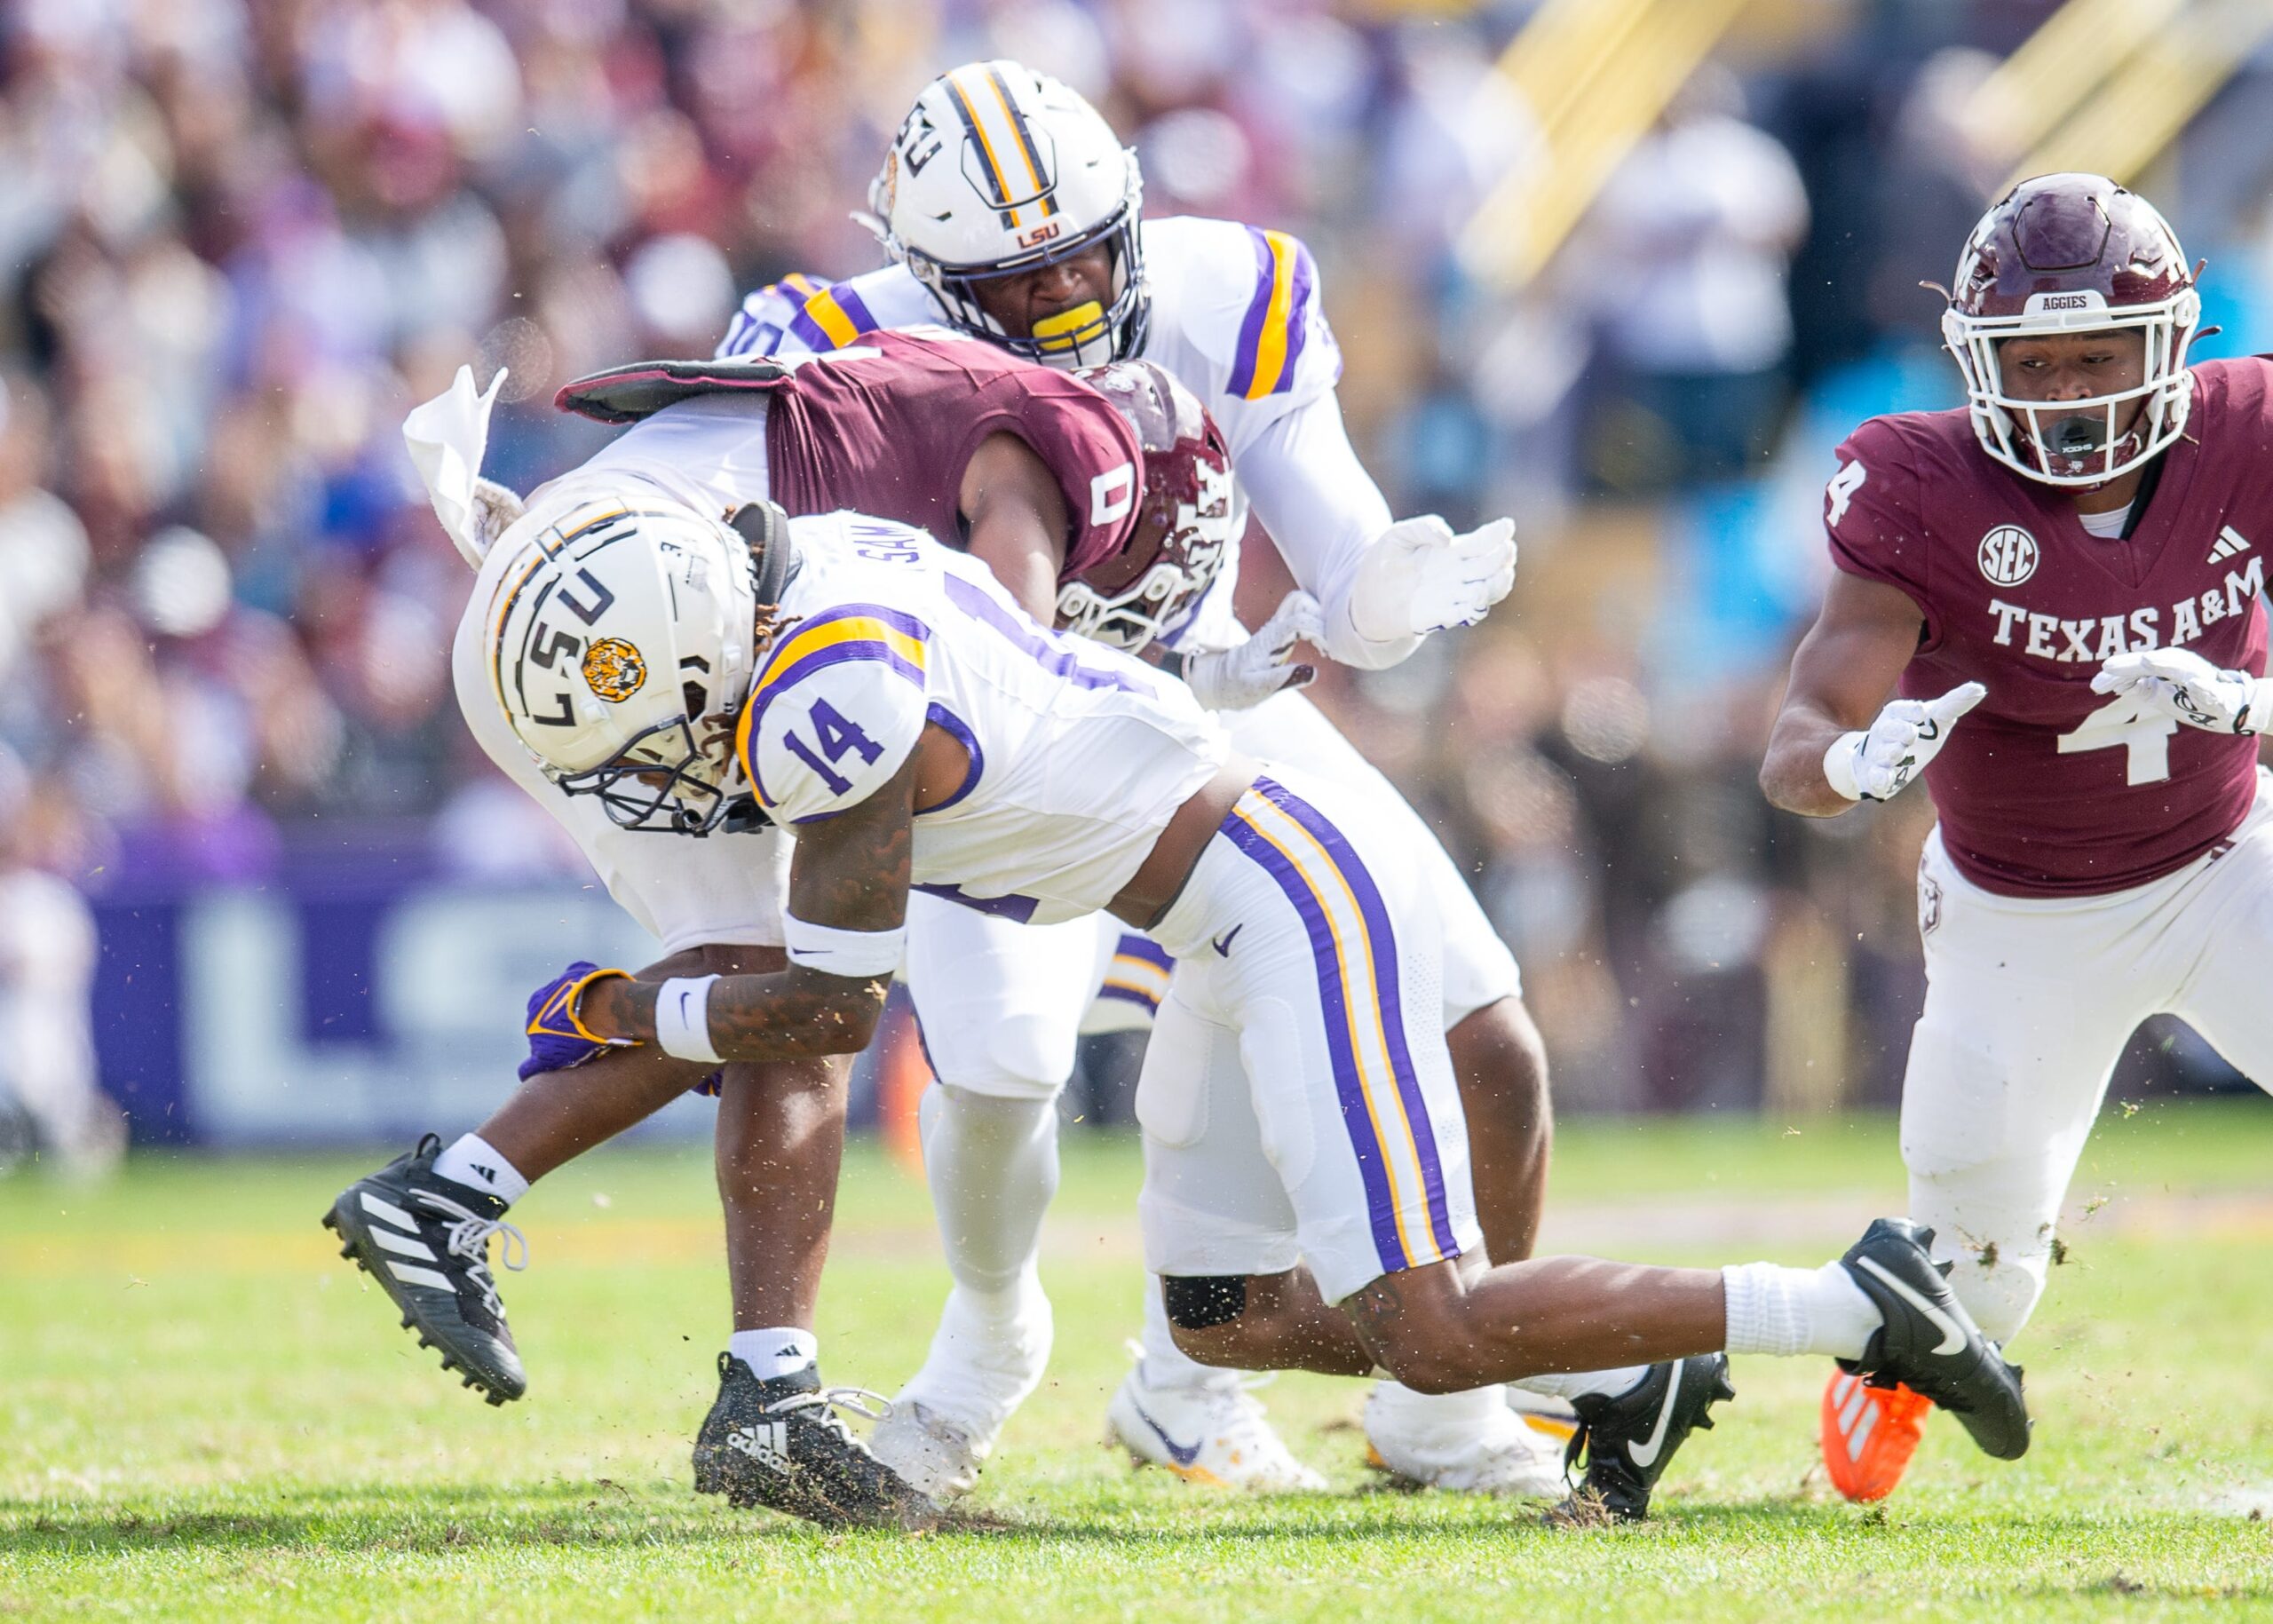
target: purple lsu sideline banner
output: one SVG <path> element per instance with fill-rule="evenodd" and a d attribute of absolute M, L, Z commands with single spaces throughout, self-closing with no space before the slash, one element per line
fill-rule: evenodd
<path fill-rule="evenodd" d="M 637 967 L 658 957 L 657 946 L 596 884 L 473 885 L 353 860 L 287 872 L 265 883 L 184 885 L 144 883 L 93 897 L 100 953 L 93 998 L 94 1035 L 102 1084 L 128 1110 L 138 1141 L 221 1145 L 363 1144 L 470 1127 L 506 1096 L 525 1049 L 522 1034 L 528 993 L 574 957 Z M 694 1101 L 665 1111 L 648 1129 L 709 1133 L 709 1107 Z"/>

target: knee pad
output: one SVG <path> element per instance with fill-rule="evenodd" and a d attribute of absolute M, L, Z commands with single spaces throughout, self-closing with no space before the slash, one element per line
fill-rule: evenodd
<path fill-rule="evenodd" d="M 1247 1303 L 1247 1279 L 1243 1276 L 1191 1277 L 1162 1276 L 1163 1304 L 1171 1325 L 1185 1330 L 1203 1330 L 1232 1321 L 1242 1316 Z"/>

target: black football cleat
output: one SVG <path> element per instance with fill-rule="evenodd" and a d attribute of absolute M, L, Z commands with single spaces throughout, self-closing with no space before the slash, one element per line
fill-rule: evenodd
<path fill-rule="evenodd" d="M 444 1370 L 460 1372 L 464 1385 L 480 1390 L 490 1405 L 501 1405 L 525 1393 L 527 1382 L 488 1264 L 488 1238 L 501 1232 L 508 1268 L 526 1266 L 526 1244 L 519 1230 L 501 1220 L 507 1205 L 494 1196 L 435 1176 L 432 1166 L 441 1147 L 438 1136 L 428 1134 L 413 1151 L 346 1188 L 321 1220 L 342 1240 L 341 1254 L 376 1279 L 402 1314 L 401 1326 L 416 1333 L 420 1346 L 438 1348 Z"/>
<path fill-rule="evenodd" d="M 693 1449 L 696 1493 L 724 1494 L 735 1508 L 763 1506 L 825 1525 L 895 1528 L 915 1533 L 937 1525 L 939 1507 L 875 1457 L 834 1412 L 838 1406 L 873 1419 L 882 1414 L 865 1401 L 881 1397 L 859 1389 L 823 1388 L 812 1366 L 780 1378 L 760 1381 L 747 1362 L 724 1352 L 719 1357 L 720 1390 Z"/>
<path fill-rule="evenodd" d="M 1725 1354 L 1714 1353 L 1655 1365 L 1639 1383 L 1620 1395 L 1585 1395 L 1571 1400 L 1579 1422 L 1567 1446 L 1566 1469 L 1585 1454 L 1586 1472 L 1577 1493 L 1556 1510 L 1558 1521 L 1584 1521 L 1594 1506 L 1617 1521 L 1640 1521 L 1647 1516 L 1653 1487 L 1691 1430 L 1711 1430 L 1710 1406 L 1735 1398 Z"/>
<path fill-rule="evenodd" d="M 2030 1428 L 2020 1368 L 2005 1362 L 1996 1344 L 1985 1338 L 1946 1285 L 1949 1264 L 1936 1264 L 1929 1253 L 1934 1233 L 1901 1218 L 1880 1218 L 1841 1259 L 1842 1265 L 1881 1313 L 1883 1322 L 1857 1359 L 1838 1359 L 1839 1367 L 1876 1386 L 1905 1385 L 1956 1416 L 1982 1450 L 1998 1459 L 2018 1459 L 2028 1450 Z"/>

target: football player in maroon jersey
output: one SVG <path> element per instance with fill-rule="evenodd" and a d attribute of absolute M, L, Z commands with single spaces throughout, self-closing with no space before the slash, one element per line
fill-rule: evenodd
<path fill-rule="evenodd" d="M 2193 271 L 2168 225 L 2146 201 L 2096 175 L 2058 174 L 2024 181 L 1986 213 L 1964 247 L 1943 329 L 1966 384 L 1966 408 L 1867 421 L 1841 448 L 1825 511 L 1834 570 L 1818 620 L 1797 649 L 1760 780 L 1775 805 L 1813 817 L 1890 797 L 1923 773 L 1939 817 L 1921 860 L 1919 905 L 1929 990 L 1910 1051 L 1900 1124 L 1913 1220 L 1930 1228 L 1958 1298 L 2000 1343 L 2020 1332 L 2042 1292 L 2063 1200 L 2125 1040 L 2148 1015 L 2179 1014 L 2253 1078 L 2273 1079 L 2273 1032 L 2258 970 L 2273 947 L 2273 816 L 2253 736 L 2269 723 L 2262 544 L 2273 539 L 2273 369 L 2263 357 L 2187 364 L 2200 318 Z M 1833 1376 L 1821 1408 L 1821 1438 L 1830 1477 L 1850 1499 L 1890 1493 L 1916 1448 L 1923 1402 L 1857 1367 Z"/>
<path fill-rule="evenodd" d="M 944 331 L 883 333 L 821 360 L 648 364 L 582 381 L 561 392 L 563 407 L 634 427 L 557 485 L 598 479 L 618 490 L 652 484 L 763 532 L 766 515 L 853 508 L 962 541 L 1041 619 L 1065 606 L 1107 633 L 1180 608 L 1213 582 L 1232 522 L 1228 453 L 1199 401 L 1149 362 L 1116 362 L 1091 384 Z M 344 1192 L 325 1218 L 422 1339 L 495 1403 L 520 1397 L 527 1382 L 487 1258 L 508 1208 L 533 1182 L 709 1079 L 725 1093 L 717 1148 L 735 1329 L 722 1365 L 722 1391 L 696 1448 L 698 1489 L 831 1523 L 927 1524 L 934 1509 L 828 1415 L 811 1327 L 836 1189 L 845 1104 L 843 1066 L 820 1059 L 717 1068 L 648 1050 L 617 1051 L 571 1070 L 525 1066 L 523 1085 L 476 1131 L 445 1147 L 435 1137 Z M 615 894 L 670 955 L 642 976 L 780 969 L 778 832 L 724 823 L 703 841 L 654 839 L 639 828 L 669 791 L 630 773 L 604 794 L 568 798 L 543 776 L 511 733 L 479 667 L 478 613 L 461 630 L 455 659 L 467 724 L 499 766 L 565 824 Z M 473 494 L 497 527 L 457 524 L 453 537 L 477 565 L 522 506 L 503 490 Z M 753 1451 L 733 1442 L 748 1415 L 770 1405 L 789 1418 L 778 1449 Z M 455 448 L 461 467 L 479 467 L 479 435 Z M 1300 676 L 1280 658 L 1271 685 Z M 1253 679 L 1244 666 L 1228 665 L 1224 680 Z M 690 679 L 688 704 L 712 701 Z"/>

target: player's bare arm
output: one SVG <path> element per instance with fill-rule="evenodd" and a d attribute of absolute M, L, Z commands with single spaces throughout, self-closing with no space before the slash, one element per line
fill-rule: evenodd
<path fill-rule="evenodd" d="M 790 915 L 823 931 L 883 938 L 899 931 L 905 923 L 914 818 L 926 780 L 944 784 L 927 801 L 943 800 L 959 780 L 967 759 L 954 739 L 934 726 L 901 769 L 879 791 L 835 816 L 800 829 L 790 878 Z M 793 962 L 775 975 L 724 977 L 709 987 L 707 1013 L 711 1044 L 723 1059 L 761 1060 L 859 1052 L 872 1037 L 891 973 L 845 976 Z M 645 1044 L 657 1042 L 657 998 L 667 984 L 609 979 L 592 986 L 576 1012 L 597 1036 Z"/>
<path fill-rule="evenodd" d="M 968 551 L 986 564 L 1026 612 L 1046 626 L 1055 618 L 1059 578 L 1066 557 L 1070 523 L 1064 495 L 1048 465 L 1020 437 L 1000 432 L 982 441 L 964 467 L 958 507 L 965 524 Z"/>
<path fill-rule="evenodd" d="M 1833 816 L 1856 804 L 1832 788 L 1824 771 L 1825 754 L 1837 739 L 1850 731 L 1868 727 L 1888 699 L 1919 642 L 1925 622 L 1916 604 L 1897 588 L 1840 571 L 1833 572 L 1818 616 L 1794 654 L 1783 704 L 1774 726 L 1760 777 L 1761 787 L 1772 804 L 1805 816 Z"/>
<path fill-rule="evenodd" d="M 881 940 L 904 925 L 915 814 L 952 796 L 968 765 L 962 745 L 950 734 L 932 725 L 906 766 L 881 791 L 846 812 L 801 830 L 791 880 L 790 919 L 835 933 L 862 934 Z M 779 975 L 721 977 L 709 987 L 707 1015 L 709 1044 L 721 1061 L 756 1061 L 857 1052 L 867 1046 L 892 972 L 855 977 L 830 975 L 794 962 Z M 1255 776 L 1252 764 L 1234 763 L 1223 769 L 1179 808 L 1108 911 L 1135 925 L 1151 925 L 1172 905 L 1218 825 Z M 680 983 L 649 983 L 618 976 L 587 983 L 569 1013 L 594 1041 L 614 1044 L 651 1044 L 658 1042 L 658 1001 Z"/>

